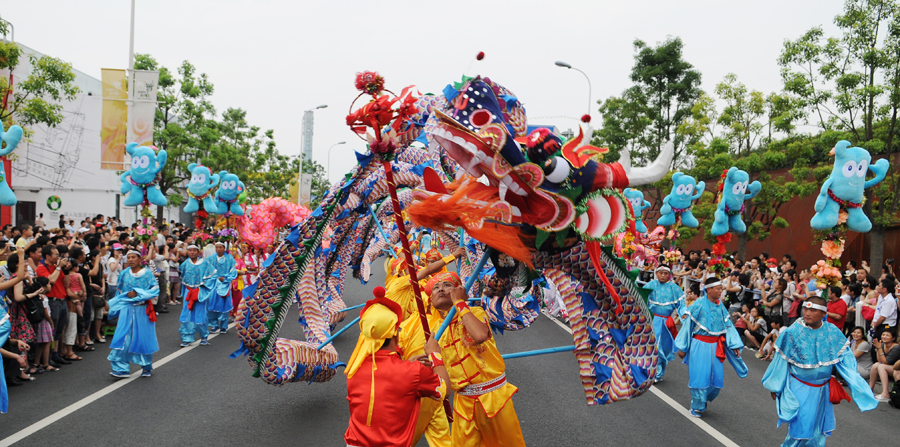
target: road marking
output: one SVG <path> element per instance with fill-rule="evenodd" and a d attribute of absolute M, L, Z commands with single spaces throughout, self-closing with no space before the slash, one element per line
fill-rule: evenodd
<path fill-rule="evenodd" d="M 0 447 L 5 447 L 10 446 L 45 428 L 82 408 L 94 402 L 120 388 L 132 382 L 140 377 L 142 369 L 130 375 L 128 379 L 119 379 L 114 383 L 62 409 L 51 415 L 0 441 Z M 154 370 L 198 347 L 199 343 L 178 350 L 167 356 L 153 363 Z M 207 339 L 212 340 L 220 334 L 211 334 Z M 228 326 L 229 331 L 235 326 L 235 322 Z"/>
<path fill-rule="evenodd" d="M 680 414 L 692 422 L 723 445 L 729 447 L 739 447 L 739 445 L 701 419 L 690 416 L 689 410 L 679 404 L 679 403 L 663 392 L 655 387 L 651 386 L 649 390 L 652 394 L 660 399 L 674 409 Z M 571 334 L 573 333 L 572 329 L 556 318 L 543 311 L 545 316 Z"/>

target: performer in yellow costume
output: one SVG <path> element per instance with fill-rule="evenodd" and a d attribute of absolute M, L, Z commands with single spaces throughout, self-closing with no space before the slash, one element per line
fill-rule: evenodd
<path fill-rule="evenodd" d="M 390 263 L 385 283 L 386 295 L 387 298 L 398 303 L 401 307 L 404 313 L 403 318 L 406 319 L 411 315 L 417 314 L 418 310 L 413 289 L 410 280 L 406 263 L 403 258 L 395 258 Z M 429 276 L 436 272 L 441 271 L 448 263 L 453 261 L 457 257 L 465 255 L 465 248 L 459 248 L 449 256 L 430 263 L 424 268 L 418 269 L 417 274 L 417 279 L 420 289 L 424 289 Z"/>
<path fill-rule="evenodd" d="M 436 274 L 432 279 L 431 302 L 441 320 L 454 305 L 458 311 L 440 341 L 443 362 L 447 368 L 455 395 L 453 408 L 452 443 L 454 447 L 480 446 L 501 447 L 525 446 L 520 426 L 511 397 L 519 389 L 506 381 L 505 364 L 492 337 L 486 312 L 479 307 L 469 308 L 466 301 L 467 297 L 458 275 L 451 272 Z"/>

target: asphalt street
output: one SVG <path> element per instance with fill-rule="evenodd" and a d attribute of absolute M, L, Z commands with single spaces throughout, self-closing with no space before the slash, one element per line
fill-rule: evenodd
<path fill-rule="evenodd" d="M 109 376 L 108 345 L 97 345 L 97 352 L 83 353 L 84 361 L 63 367 L 62 371 L 40 375 L 31 383 L 10 389 L 9 413 L 0 415 L 0 445 L 80 445 L 230 446 L 247 444 L 341 446 L 349 415 L 343 374 L 325 384 L 295 383 L 276 388 L 252 377 L 246 358 L 228 359 L 240 344 L 234 330 L 211 339 L 211 346 L 179 349 L 177 305 L 171 313 L 160 315 L 157 329 L 160 347 L 153 376 L 117 382 Z M 573 354 L 567 352 L 507 361 L 508 380 L 520 388 L 514 400 L 526 442 L 531 446 L 673 446 L 713 446 L 718 445 L 773 446 L 782 443 L 787 428 L 776 428 L 775 402 L 759 383 L 768 364 L 753 357 L 753 351 L 744 350 L 750 373 L 743 381 L 726 365 L 725 388 L 700 421 L 686 417 L 690 399 L 686 364 L 671 363 L 664 380 L 650 392 L 630 401 L 587 407 Z M 855 404 L 844 403 L 835 407 L 837 429 L 829 441 L 829 445 L 892 445 L 896 440 L 899 411 L 883 403 L 873 411 L 861 414 Z M 542 316 L 529 329 L 496 336 L 498 348 L 505 353 L 560 346 L 572 343 L 571 335 L 554 321 Z M 372 288 L 383 281 L 383 272 L 377 272 L 367 286 L 349 279 L 344 296 L 348 306 L 368 300 Z M 343 361 L 347 360 L 355 344 L 359 329 L 351 328 L 334 343 Z M 289 319 L 280 336 L 301 339 L 300 326 Z"/>

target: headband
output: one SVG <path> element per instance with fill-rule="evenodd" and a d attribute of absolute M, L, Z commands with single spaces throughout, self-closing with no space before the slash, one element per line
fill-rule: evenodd
<path fill-rule="evenodd" d="M 227 247 L 226 243 L 221 241 L 216 241 L 214 245 L 221 245 Z"/>
<path fill-rule="evenodd" d="M 140 252 L 132 249 L 127 251 L 126 256 L 129 254 L 134 254 L 140 257 L 141 256 L 142 256 Z"/>
<path fill-rule="evenodd" d="M 192 245 L 188 245 L 186 249 L 198 249 L 199 251 L 199 247 L 197 245 L 191 244 Z"/>
<path fill-rule="evenodd" d="M 805 308 L 815 309 L 820 311 L 827 312 L 828 310 L 826 306 L 821 305 L 812 303 L 808 301 L 805 301 L 802 306 Z"/>
<path fill-rule="evenodd" d="M 717 286 L 721 286 L 722 285 L 721 281 L 718 281 L 711 283 L 703 285 L 704 289 L 709 289 Z"/>
<path fill-rule="evenodd" d="M 661 265 L 654 271 L 657 272 L 662 271 L 666 271 L 671 272 L 671 270 L 668 266 L 662 265 Z"/>

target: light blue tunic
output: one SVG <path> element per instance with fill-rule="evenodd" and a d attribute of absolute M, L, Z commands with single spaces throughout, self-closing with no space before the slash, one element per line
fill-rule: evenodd
<path fill-rule="evenodd" d="M 11 324 L 9 315 L 5 308 L 0 308 L 0 346 L 4 345 L 8 339 L 11 331 Z M 2 361 L 0 361 L 0 413 L 6 413 L 8 410 L 8 393 Z"/>
<path fill-rule="evenodd" d="M 232 256 L 226 253 L 222 256 L 216 256 L 205 259 L 204 261 L 210 263 L 215 272 L 213 276 L 209 278 L 206 285 L 209 289 L 208 310 L 212 312 L 226 313 L 231 311 L 233 307 L 230 297 L 230 292 L 231 284 L 237 277 L 236 262 Z M 219 281 L 220 276 L 223 280 Z"/>
<path fill-rule="evenodd" d="M 185 260 L 179 267 L 183 287 L 181 293 L 183 300 L 183 308 L 180 316 L 179 321 L 183 323 L 207 324 L 207 302 L 210 296 L 209 290 L 205 284 L 215 277 L 215 270 L 211 263 L 206 259 L 198 258 L 198 264 L 192 263 L 190 259 Z M 192 310 L 189 309 L 186 298 L 188 293 L 188 288 L 200 288 L 198 296 L 198 300 L 194 305 Z"/>
<path fill-rule="evenodd" d="M 694 338 L 694 335 L 719 337 L 725 336 L 725 356 L 739 377 L 743 378 L 747 376 L 748 370 L 742 359 L 734 355 L 733 349 L 743 349 L 743 343 L 730 318 L 724 305 L 711 302 L 708 298 L 696 300 L 687 310 L 688 317 L 684 319 L 682 328 L 675 342 L 675 349 L 687 353 L 683 361 L 689 368 L 689 384 L 692 396 L 691 409 L 700 412 L 706 411 L 706 403 L 716 398 L 724 383 L 724 364 L 716 357 L 717 343 L 710 343 Z"/>
<path fill-rule="evenodd" d="M 675 338 L 665 323 L 674 312 L 683 319 L 686 315 L 687 309 L 685 302 L 685 295 L 681 288 L 671 280 L 663 284 L 655 279 L 643 286 L 652 291 L 649 296 L 649 309 L 653 315 L 653 325 L 659 354 L 656 381 L 662 380 L 668 362 L 674 360 L 675 354 L 674 344 Z"/>
<path fill-rule="evenodd" d="M 777 395 L 776 400 L 779 428 L 783 422 L 790 425 L 783 446 L 824 446 L 827 438 L 835 428 L 833 405 L 830 401 L 830 379 L 835 368 L 849 385 L 852 398 L 861 411 L 867 411 L 876 407 L 878 403 L 868 385 L 857 371 L 857 362 L 849 347 L 850 343 L 835 325 L 824 323 L 819 329 L 812 329 L 800 318 L 779 337 L 775 344 L 776 355 L 762 379 L 763 386 Z M 802 382 L 815 385 L 824 384 L 819 387 L 807 385 Z"/>
<path fill-rule="evenodd" d="M 151 322 L 146 312 L 147 301 L 157 297 L 159 293 L 158 281 L 148 269 L 143 268 L 135 274 L 130 268 L 120 272 L 117 295 L 109 301 L 109 318 L 118 318 L 114 336 L 110 345 L 111 351 L 108 357 L 112 364 L 114 372 L 127 372 L 129 362 L 143 366 L 145 370 L 151 369 L 153 353 L 159 350 L 155 329 L 155 323 Z M 133 290 L 138 295 L 131 299 L 126 295 Z"/>

